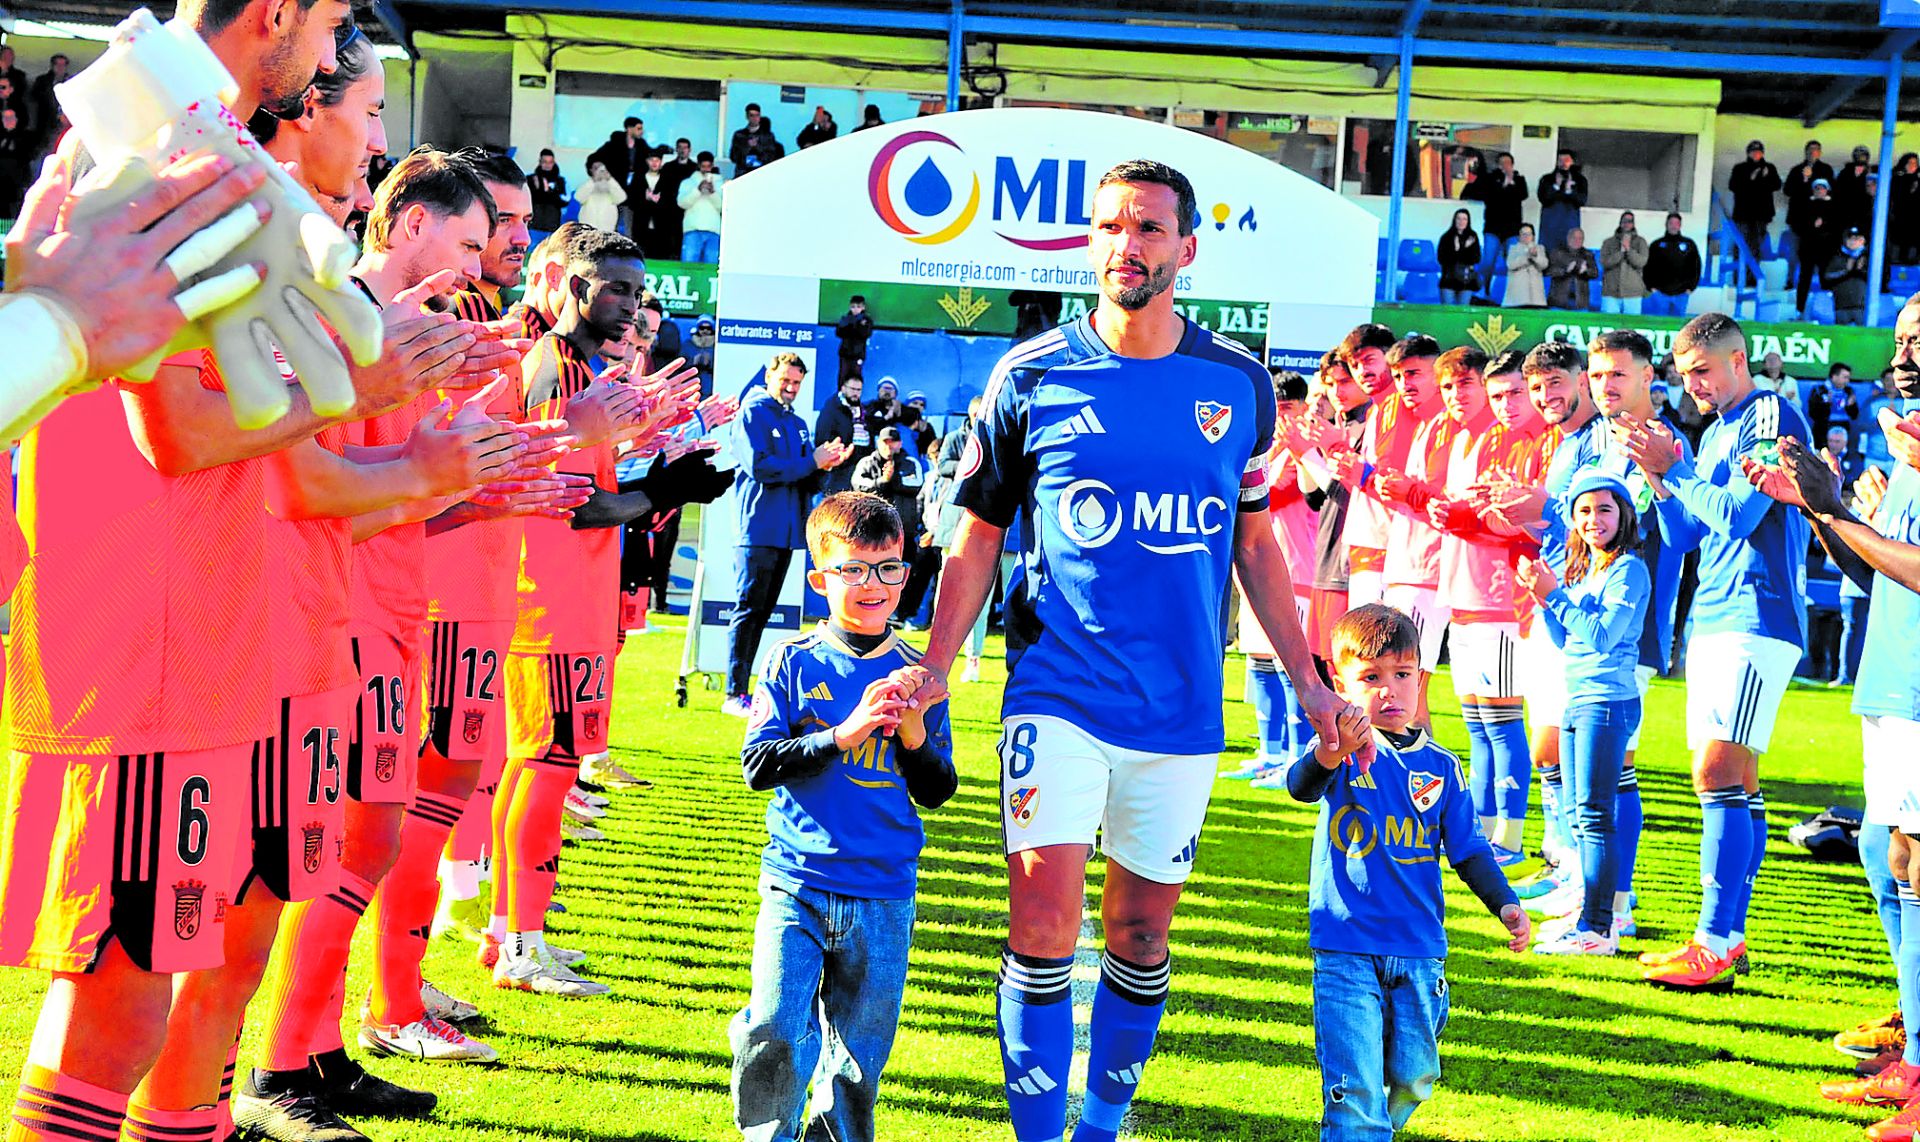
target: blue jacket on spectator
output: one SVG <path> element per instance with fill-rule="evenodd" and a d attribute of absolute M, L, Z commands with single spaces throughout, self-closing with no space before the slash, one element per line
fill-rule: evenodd
<path fill-rule="evenodd" d="M 805 521 L 809 498 L 817 484 L 820 471 L 813 455 L 814 444 L 809 428 L 798 412 L 762 387 L 749 394 L 738 415 L 736 453 L 740 461 L 734 482 L 740 545 L 799 549 L 805 547 Z"/>

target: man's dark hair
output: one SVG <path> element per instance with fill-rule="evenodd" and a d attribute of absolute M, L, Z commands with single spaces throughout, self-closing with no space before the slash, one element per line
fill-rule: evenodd
<path fill-rule="evenodd" d="M 1384 353 L 1392 348 L 1396 341 L 1396 337 L 1390 328 L 1383 324 L 1375 323 L 1364 323 L 1353 328 L 1338 345 L 1335 351 L 1339 359 L 1351 368 L 1356 354 L 1363 349 L 1376 349 Z"/>
<path fill-rule="evenodd" d="M 1495 159 L 1496 166 L 1500 159 L 1513 159 L 1511 152 L 1502 151 L 1496 154 Z"/>
<path fill-rule="evenodd" d="M 70 57 L 63 53 L 55 53 L 49 57 L 49 65 L 56 61 L 71 62 Z"/>
<path fill-rule="evenodd" d="M 664 305 L 656 294 L 651 290 L 644 290 L 640 300 L 640 308 L 660 314 L 664 318 L 666 313 Z"/>
<path fill-rule="evenodd" d="M 462 159 L 467 160 L 484 183 L 520 188 L 526 184 L 526 174 L 513 159 L 502 153 L 474 148 L 467 148 L 457 153 Z"/>
<path fill-rule="evenodd" d="M 1389 366 L 1396 365 L 1410 358 L 1415 359 L 1438 358 L 1443 351 L 1435 338 L 1419 332 L 1411 332 L 1394 343 L 1386 352 L 1386 360 Z"/>
<path fill-rule="evenodd" d="M 629 129 L 643 122 L 640 118 L 632 116 L 627 116 L 623 121 L 623 128 Z"/>
<path fill-rule="evenodd" d="M 1836 362 L 1830 365 L 1828 376 L 1829 381 L 1843 372 L 1846 372 L 1851 378 L 1852 370 L 1848 364 L 1842 362 Z"/>
<path fill-rule="evenodd" d="M 762 112 L 759 104 L 755 103 L 748 103 L 745 108 L 745 112 L 749 114 Z"/>
<path fill-rule="evenodd" d="M 1665 218 L 1668 220 L 1680 220 L 1684 221 L 1683 217 L 1678 211 L 1669 211 Z"/>
<path fill-rule="evenodd" d="M 1654 351 L 1650 342 L 1643 334 L 1631 329 L 1614 329 L 1602 332 L 1591 339 L 1588 348 L 1589 354 L 1599 352 L 1615 353 L 1624 352 L 1630 355 L 1637 364 L 1650 365 L 1654 359 Z"/>
<path fill-rule="evenodd" d="M 691 148 L 691 140 L 685 137 L 680 137 L 675 140 L 675 147 L 684 142 Z"/>
<path fill-rule="evenodd" d="M 860 294 L 855 294 L 850 296 L 849 300 L 849 304 L 866 304 L 866 298 Z"/>
<path fill-rule="evenodd" d="M 250 4 L 252 0 L 184 0 L 176 6 L 176 15 L 180 16 L 204 38 L 224 30 L 238 18 Z M 310 10 L 318 0 L 299 0 L 299 6 L 303 13 Z"/>
<path fill-rule="evenodd" d="M 1551 340 L 1540 343 L 1527 353 L 1523 366 L 1523 374 L 1529 377 L 1557 370 L 1573 375 L 1583 373 L 1586 368 L 1585 355 L 1580 349 L 1564 341 Z"/>
<path fill-rule="evenodd" d="M 1517 350 L 1507 350 L 1495 356 L 1489 361 L 1484 376 L 1490 377 L 1513 373 L 1523 373 L 1527 355 Z"/>
<path fill-rule="evenodd" d="M 419 203 L 443 218 L 464 214 L 478 202 L 486 217 L 489 236 L 495 227 L 498 206 L 471 164 L 451 153 L 424 144 L 405 156 L 382 180 L 366 225 L 366 246 L 380 252 L 390 248 L 392 224 L 406 208 Z"/>
<path fill-rule="evenodd" d="M 332 73 L 318 72 L 310 85 L 320 106 L 337 106 L 344 98 L 346 91 L 381 65 L 371 42 L 362 34 L 350 38 L 348 42 L 336 52 L 336 68 Z"/>
<path fill-rule="evenodd" d="M 1270 370 L 1275 388 L 1277 401 L 1304 401 L 1308 393 L 1308 382 L 1297 372 L 1287 369 L 1274 368 Z"/>
<path fill-rule="evenodd" d="M 568 274 L 590 274 L 608 261 L 619 259 L 629 259 L 644 262 L 644 254 L 640 246 L 629 237 L 614 232 L 588 227 L 565 247 Z"/>
<path fill-rule="evenodd" d="M 1192 235 L 1198 215 L 1197 199 L 1191 184 L 1185 175 L 1168 165 L 1151 160 L 1137 159 L 1120 163 L 1106 172 L 1097 183 L 1096 190 L 1111 184 L 1126 183 L 1166 186 L 1175 194 L 1178 232 L 1182 237 Z"/>
<path fill-rule="evenodd" d="M 1489 359 L 1486 353 L 1475 346 L 1465 345 L 1452 348 L 1439 356 L 1435 366 L 1435 376 L 1475 374 L 1484 376 Z"/>
<path fill-rule="evenodd" d="M 696 155 L 696 162 L 712 162 L 716 160 L 713 152 L 703 150 Z"/>
<path fill-rule="evenodd" d="M 904 536 L 902 524 L 897 511 L 887 499 L 873 493 L 847 491 L 826 496 L 809 515 L 806 526 L 807 546 L 816 563 L 822 563 L 827 542 L 836 541 L 857 548 L 878 549 L 902 543 Z"/>
<path fill-rule="evenodd" d="M 1675 354 L 1695 350 L 1745 350 L 1746 346 L 1743 330 L 1733 317 L 1719 313 L 1706 313 L 1691 319 L 1676 334 L 1671 348 Z"/>
<path fill-rule="evenodd" d="M 1577 154 L 1572 148 L 1560 148 L 1556 155 L 1563 155 L 1577 160 Z"/>

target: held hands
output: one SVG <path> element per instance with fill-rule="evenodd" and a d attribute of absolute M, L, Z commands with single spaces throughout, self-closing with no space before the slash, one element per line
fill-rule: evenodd
<path fill-rule="evenodd" d="M 1544 604 L 1547 598 L 1559 585 L 1556 575 L 1544 560 L 1523 556 L 1515 566 L 1515 581 L 1521 590 L 1537 604 Z"/>
<path fill-rule="evenodd" d="M 1502 907 L 1498 917 L 1511 935 L 1507 945 L 1510 951 L 1525 952 L 1531 940 L 1532 928 L 1530 919 L 1519 904 L 1509 904 Z"/>
<path fill-rule="evenodd" d="M 1370 722 L 1365 712 L 1353 705 L 1342 703 L 1343 708 L 1334 714 L 1332 720 L 1332 733 L 1320 733 L 1320 743 L 1315 752 L 1315 761 L 1327 770 L 1336 769 L 1351 759 L 1363 773 L 1369 768 L 1374 757 L 1374 751 Z"/>
<path fill-rule="evenodd" d="M 872 682 L 866 689 L 858 706 L 833 731 L 835 745 L 842 750 L 854 749 L 876 734 L 886 735 L 897 731 L 907 710 L 907 702 L 903 694 L 903 684 L 895 675 Z"/>

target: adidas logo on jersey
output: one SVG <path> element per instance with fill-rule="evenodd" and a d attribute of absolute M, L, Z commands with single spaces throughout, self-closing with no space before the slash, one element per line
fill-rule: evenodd
<path fill-rule="evenodd" d="M 1354 788 L 1377 789 L 1377 787 L 1370 771 L 1364 771 L 1354 778 L 1351 784 Z"/>
<path fill-rule="evenodd" d="M 1071 437 L 1083 435 L 1106 434 L 1106 430 L 1090 405 L 1068 419 L 1062 426 L 1061 433 L 1062 437 Z"/>
<path fill-rule="evenodd" d="M 806 698 L 830 702 L 833 698 L 826 682 L 822 681 L 806 693 Z"/>
<path fill-rule="evenodd" d="M 1196 833 L 1173 859 L 1173 863 L 1180 863 L 1191 864 L 1197 856 L 1198 835 Z"/>
<path fill-rule="evenodd" d="M 1055 1089 L 1058 1085 L 1042 1068 L 1034 1067 L 1018 1081 L 1008 1084 L 1010 1091 L 1030 1096 L 1036 1096 Z"/>
<path fill-rule="evenodd" d="M 1119 1071 L 1110 1070 L 1106 1072 L 1108 1077 L 1117 1082 L 1129 1085 L 1137 1085 L 1140 1081 L 1143 1071 L 1143 1063 L 1136 1062 Z"/>

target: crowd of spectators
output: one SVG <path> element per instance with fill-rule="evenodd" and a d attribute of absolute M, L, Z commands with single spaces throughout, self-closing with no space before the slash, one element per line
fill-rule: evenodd
<path fill-rule="evenodd" d="M 67 78 L 70 61 L 63 53 L 51 57 L 46 72 L 30 81 L 24 70 L 17 66 L 14 48 L 0 45 L 0 218 L 14 218 L 27 188 L 32 184 L 39 161 L 49 152 L 67 126 L 53 95 L 53 86 Z"/>

